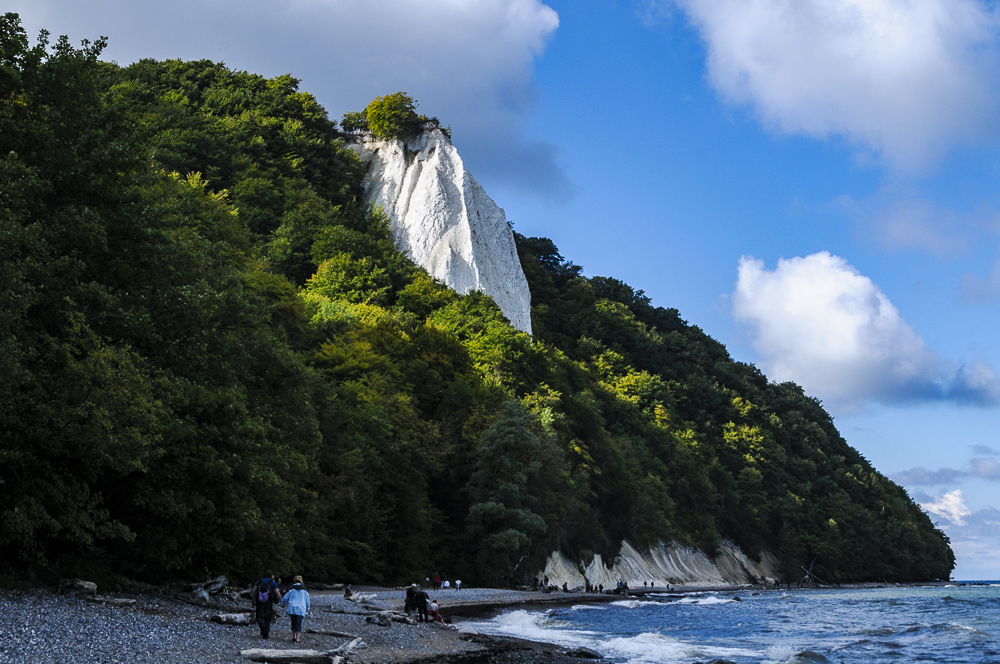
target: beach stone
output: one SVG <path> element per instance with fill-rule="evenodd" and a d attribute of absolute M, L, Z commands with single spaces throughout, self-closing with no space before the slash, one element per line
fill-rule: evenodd
<path fill-rule="evenodd" d="M 564 654 L 569 657 L 588 659 L 604 659 L 600 654 L 593 650 L 585 647 L 579 647 L 568 651 Z"/>

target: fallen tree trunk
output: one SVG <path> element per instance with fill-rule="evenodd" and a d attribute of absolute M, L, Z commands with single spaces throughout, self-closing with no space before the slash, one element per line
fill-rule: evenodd
<path fill-rule="evenodd" d="M 228 584 L 228 580 L 226 576 L 219 576 L 217 578 L 201 582 L 193 583 L 186 585 L 183 591 L 195 593 L 203 589 L 209 594 L 216 594 L 227 588 Z"/>
<path fill-rule="evenodd" d="M 369 647 L 364 643 L 360 637 L 355 637 L 350 643 L 344 644 L 330 651 L 329 654 L 334 655 L 342 655 L 345 657 L 355 650 Z"/>
<path fill-rule="evenodd" d="M 307 633 L 317 634 L 345 638 L 354 639 L 361 638 L 356 635 L 346 633 L 333 630 L 328 630 L 312 628 L 308 628 L 304 631 Z"/>
<path fill-rule="evenodd" d="M 260 649 L 250 649 L 241 651 L 241 656 L 253 662 L 266 662 L 308 664 L 339 664 L 343 663 L 343 658 L 324 651 L 310 650 L 282 650 Z"/>
<path fill-rule="evenodd" d="M 112 606 L 128 606 L 137 604 L 137 600 L 133 599 L 119 598 L 113 598 L 102 596 L 85 596 L 84 598 L 91 602 L 100 603 Z"/>

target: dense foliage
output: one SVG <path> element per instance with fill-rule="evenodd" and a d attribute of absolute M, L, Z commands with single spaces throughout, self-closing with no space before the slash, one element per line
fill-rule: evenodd
<path fill-rule="evenodd" d="M 725 537 L 752 553 L 773 550 L 793 578 L 805 564 L 826 580 L 947 578 L 955 561 L 945 538 L 911 500 L 844 442 L 819 404 L 792 384 L 772 384 L 754 367 L 732 361 L 722 346 L 619 280 L 586 277 L 545 238 L 516 238 L 533 297 L 534 338 L 511 327 L 487 295 L 456 295 L 395 250 L 385 217 L 363 205 L 362 166 L 318 103 L 289 76 L 267 79 L 209 62 L 143 61 L 124 68 L 98 61 L 103 41 L 74 48 L 64 40 L 31 46 L 14 14 L 0 23 L 0 563 L 71 571 L 92 559 L 115 571 L 152 579 L 211 570 L 249 576 L 265 565 L 327 579 L 403 582 L 437 570 L 491 582 L 537 569 L 549 552 L 613 556 L 624 538 L 641 547 L 669 539 L 713 551 Z"/>
<path fill-rule="evenodd" d="M 342 117 L 341 125 L 344 130 L 349 132 L 368 131 L 379 139 L 406 139 L 420 134 L 428 122 L 435 126 L 440 125 L 437 119 L 416 113 L 417 102 L 405 92 L 398 92 L 389 95 L 376 97 L 362 112 L 348 112 Z"/>

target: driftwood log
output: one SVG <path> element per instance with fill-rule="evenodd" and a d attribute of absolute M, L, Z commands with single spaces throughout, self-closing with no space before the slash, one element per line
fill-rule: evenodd
<path fill-rule="evenodd" d="M 254 613 L 220 613 L 211 616 L 209 619 L 213 622 L 226 625 L 235 625 L 240 626 L 249 625 L 254 622 Z"/>
<path fill-rule="evenodd" d="M 255 662 L 267 662 L 305 664 L 344 664 L 346 656 L 355 650 L 367 647 L 360 638 L 356 638 L 351 642 L 335 649 L 326 651 L 308 650 L 285 650 L 251 649 L 241 651 L 241 656 Z"/>
<path fill-rule="evenodd" d="M 330 654 L 326 651 L 308 650 L 281 650 L 259 649 L 249 649 L 241 651 L 241 656 L 253 662 L 266 662 L 308 664 L 339 664 L 343 663 L 343 657 Z"/>
<path fill-rule="evenodd" d="M 356 637 L 350 642 L 342 645 L 330 651 L 330 654 L 341 655 L 345 656 L 345 657 L 355 650 L 363 649 L 368 647 L 360 637 Z"/>
<path fill-rule="evenodd" d="M 344 638 L 355 639 L 361 638 L 356 635 L 338 631 L 312 628 L 307 628 L 304 632 L 315 634 Z"/>
<path fill-rule="evenodd" d="M 365 620 L 370 624 L 376 624 L 380 626 L 388 627 L 392 627 L 392 616 L 387 612 L 381 612 L 367 616 Z"/>
<path fill-rule="evenodd" d="M 114 598 L 94 595 L 96 596 L 86 596 L 83 598 L 96 603 L 100 603 L 111 606 L 128 606 L 135 605 L 138 601 L 135 599 L 119 598 Z"/>
<path fill-rule="evenodd" d="M 73 579 L 60 579 L 58 586 L 58 593 L 78 597 L 93 596 L 97 594 L 97 587 L 96 583 L 79 579 L 78 577 Z"/>
<path fill-rule="evenodd" d="M 209 594 L 216 594 L 224 590 L 229 586 L 227 576 L 220 576 L 213 579 L 196 583 L 192 583 L 185 586 L 184 591 L 189 592 L 196 592 L 203 589 Z"/>

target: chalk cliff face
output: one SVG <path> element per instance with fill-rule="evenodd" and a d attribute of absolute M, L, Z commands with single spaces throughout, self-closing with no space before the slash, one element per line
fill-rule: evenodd
<path fill-rule="evenodd" d="M 585 567 L 586 580 L 592 585 L 602 584 L 606 588 L 615 588 L 619 581 L 626 581 L 633 590 L 649 580 L 659 587 L 670 585 L 726 586 L 756 583 L 773 583 L 778 577 L 779 562 L 772 554 L 764 552 L 759 563 L 752 561 L 735 545 L 725 543 L 714 560 L 696 549 L 662 544 L 643 555 L 625 541 L 613 567 L 607 567 L 599 554 Z M 550 582 L 560 586 L 565 583 L 571 588 L 583 588 L 585 578 L 578 565 L 559 552 L 555 552 L 550 557 L 543 572 Z"/>
<path fill-rule="evenodd" d="M 465 168 L 461 157 L 440 129 L 432 128 L 409 140 L 382 140 L 362 133 L 352 144 L 369 167 L 365 182 L 368 201 L 381 206 L 389 216 L 397 246 L 432 275 L 460 293 L 480 290 L 491 296 L 514 327 L 531 334 L 530 292 L 517 255 L 513 235 L 504 214 Z"/>

